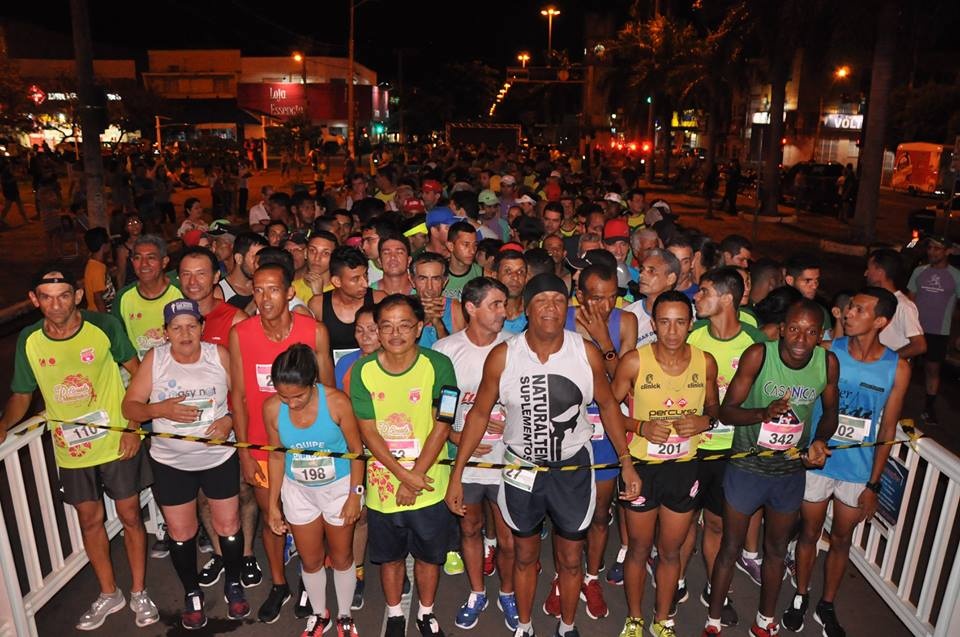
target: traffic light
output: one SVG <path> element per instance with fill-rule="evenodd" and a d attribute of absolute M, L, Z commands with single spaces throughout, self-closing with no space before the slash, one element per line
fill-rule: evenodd
<path fill-rule="evenodd" d="M 379 123 L 375 123 L 373 126 L 373 132 L 378 135 L 383 134 L 385 131 L 385 127 L 383 124 Z"/>
<path fill-rule="evenodd" d="M 643 153 L 649 153 L 652 147 L 651 143 L 648 141 L 644 141 L 642 144 L 641 148 Z"/>

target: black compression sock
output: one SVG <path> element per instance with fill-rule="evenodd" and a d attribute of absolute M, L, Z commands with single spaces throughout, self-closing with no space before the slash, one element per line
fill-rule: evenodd
<path fill-rule="evenodd" d="M 235 583 L 240 582 L 241 576 L 241 566 L 243 554 L 244 537 L 242 528 L 234 534 L 230 536 L 219 536 L 221 550 L 226 576 L 226 582 L 231 583 Z"/>
<path fill-rule="evenodd" d="M 170 545 L 171 560 L 178 576 L 184 588 L 186 595 L 199 590 L 197 563 L 197 549 L 196 534 L 191 538 L 183 542 L 171 540 Z"/>

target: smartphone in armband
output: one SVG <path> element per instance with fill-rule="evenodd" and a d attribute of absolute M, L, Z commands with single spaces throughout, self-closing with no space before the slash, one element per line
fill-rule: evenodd
<path fill-rule="evenodd" d="M 441 387 L 437 411 L 437 420 L 450 424 L 454 423 L 460 395 L 459 389 L 453 386 L 445 385 Z"/>

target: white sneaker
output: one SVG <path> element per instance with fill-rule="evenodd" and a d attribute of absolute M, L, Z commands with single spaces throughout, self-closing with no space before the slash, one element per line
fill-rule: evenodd
<path fill-rule="evenodd" d="M 129 607 L 135 614 L 135 622 L 138 627 L 145 627 L 155 623 L 159 620 L 159 613 L 156 606 L 149 596 L 146 590 L 135 593 L 131 593 L 131 598 L 129 603 Z"/>
<path fill-rule="evenodd" d="M 107 616 L 113 613 L 120 611 L 124 606 L 126 601 L 122 591 L 118 588 L 114 593 L 109 595 L 101 593 L 86 612 L 81 616 L 76 625 L 76 629 L 84 631 L 91 631 L 96 629 L 103 625 Z"/>

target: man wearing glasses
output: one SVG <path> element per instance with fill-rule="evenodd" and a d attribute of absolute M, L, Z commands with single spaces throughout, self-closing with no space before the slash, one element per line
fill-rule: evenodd
<path fill-rule="evenodd" d="M 443 387 L 457 388 L 457 382 L 452 363 L 447 356 L 418 346 L 417 342 L 424 324 L 424 309 L 418 298 L 392 293 L 375 306 L 374 315 L 381 341 L 381 349 L 358 360 L 351 373 L 350 394 L 365 445 L 375 458 L 367 464 L 368 558 L 380 567 L 381 582 L 388 616 L 385 637 L 403 637 L 406 628 L 401 599 L 407 554 L 414 556 L 416 589 L 419 596 L 417 624 L 422 636 L 442 635 L 433 607 L 438 585 L 440 565 L 444 563 L 454 526 L 453 517 L 443 502 L 450 470 L 437 462 L 448 458 L 446 445 L 451 425 L 438 420 L 435 405 Z"/>

